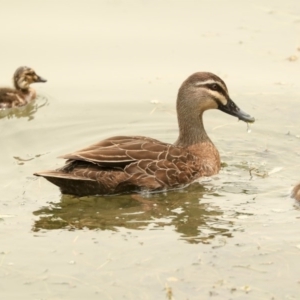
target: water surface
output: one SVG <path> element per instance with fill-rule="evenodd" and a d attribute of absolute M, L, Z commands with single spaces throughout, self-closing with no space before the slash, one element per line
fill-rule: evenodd
<path fill-rule="evenodd" d="M 29 0 L 22 4 L 17 1 L 6 2 L 2 10 L 2 50 L 1 85 L 9 85 L 11 75 L 19 65 L 28 65 L 49 81 L 45 84 L 35 85 L 40 96 L 36 102 L 22 110 L 2 114 L 0 119 L 2 146 L 0 181 L 2 194 L 0 202 L 0 299 L 211 299 L 300 299 L 299 261 L 300 249 L 300 208 L 289 196 L 290 188 L 299 181 L 300 131 L 300 75 L 300 6 L 297 0 L 244 2 L 238 1 L 97 1 L 62 3 Z M 175 104 L 177 90 L 184 79 L 195 71 L 211 71 L 222 77 L 228 86 L 232 98 L 242 109 L 255 117 L 256 121 L 248 134 L 246 124 L 219 111 L 208 111 L 204 117 L 206 130 L 221 153 L 223 167 L 219 174 L 196 183 L 183 190 L 154 194 L 137 201 L 130 195 L 79 198 L 60 194 L 58 189 L 42 178 L 35 178 L 32 174 L 37 171 L 59 167 L 64 163 L 58 156 L 81 148 L 107 137 L 118 135 L 145 135 L 172 143 L 178 138 Z"/>

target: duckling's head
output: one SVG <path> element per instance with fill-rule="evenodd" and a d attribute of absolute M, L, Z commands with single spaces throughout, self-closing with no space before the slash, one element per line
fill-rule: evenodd
<path fill-rule="evenodd" d="M 177 109 L 179 113 L 186 111 L 191 111 L 193 114 L 197 113 L 197 116 L 201 115 L 205 110 L 212 109 L 218 109 L 226 113 L 237 117 L 242 121 L 253 123 L 255 119 L 243 111 L 230 99 L 227 87 L 224 81 L 216 75 L 208 72 L 196 72 L 185 80 L 179 90 L 177 102 Z"/>
<path fill-rule="evenodd" d="M 13 78 L 14 85 L 16 89 L 26 90 L 29 89 L 29 85 L 36 82 L 46 82 L 47 80 L 36 74 L 34 70 L 28 67 L 24 66 L 20 67 L 15 71 Z"/>

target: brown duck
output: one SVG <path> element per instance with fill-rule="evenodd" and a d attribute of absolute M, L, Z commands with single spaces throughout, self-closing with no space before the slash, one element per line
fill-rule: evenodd
<path fill-rule="evenodd" d="M 136 136 L 119 136 L 106 139 L 79 151 L 61 157 L 67 159 L 66 165 L 59 169 L 35 173 L 35 175 L 44 177 L 55 185 L 59 186 L 62 193 L 82 196 L 87 195 L 96 195 L 113 194 L 129 192 L 158 191 L 184 187 L 200 177 L 213 175 L 218 173 L 220 169 L 220 157 L 218 151 L 208 136 L 204 128 L 202 116 L 205 110 L 212 109 L 217 109 L 234 116 L 246 122 L 254 122 L 254 118 L 244 112 L 230 99 L 226 85 L 222 79 L 212 73 L 200 72 L 192 75 L 185 80 L 179 90 L 177 100 L 177 110 L 179 129 L 179 137 L 174 144 L 165 143 L 148 137 Z"/>
<path fill-rule="evenodd" d="M 34 89 L 30 87 L 30 84 L 37 82 L 46 82 L 46 80 L 40 76 L 37 75 L 34 70 L 28 67 L 24 66 L 18 68 L 15 72 L 13 78 L 13 82 L 15 89 L 9 88 L 0 88 L 0 109 L 10 108 L 23 106 L 36 98 L 36 93 Z"/>
<path fill-rule="evenodd" d="M 300 201 L 300 183 L 298 184 L 293 188 L 292 192 L 291 197 L 298 201 Z"/>

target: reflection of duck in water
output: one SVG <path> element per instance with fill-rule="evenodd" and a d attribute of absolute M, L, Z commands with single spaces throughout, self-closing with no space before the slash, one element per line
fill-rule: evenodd
<path fill-rule="evenodd" d="M 100 197 L 92 197 L 82 198 L 78 202 L 78 198 L 68 195 L 62 195 L 60 201 L 48 204 L 33 213 L 36 217 L 33 224 L 33 231 L 45 230 L 54 230 L 58 229 L 75 230 L 87 229 L 94 230 L 106 230 L 117 231 L 121 228 L 125 228 L 131 230 L 162 229 L 160 230 L 174 231 L 180 235 L 180 239 L 187 241 L 189 243 L 209 243 L 217 237 L 229 238 L 233 235 L 233 231 L 237 231 L 231 217 L 227 220 L 223 217 L 223 213 L 221 209 L 213 204 L 209 203 L 201 203 L 201 199 L 203 195 L 211 194 L 214 198 L 219 195 L 210 189 L 197 184 L 189 186 L 188 188 L 180 192 L 156 193 L 151 196 L 151 201 L 154 206 L 143 206 L 129 195 L 124 195 Z"/>
<path fill-rule="evenodd" d="M 300 183 L 298 184 L 293 188 L 291 196 L 295 199 L 295 200 L 300 201 Z"/>
<path fill-rule="evenodd" d="M 220 159 L 218 151 L 207 135 L 203 125 L 202 115 L 207 109 L 217 109 L 234 116 L 246 122 L 254 122 L 254 118 L 245 113 L 230 99 L 226 85 L 222 79 L 212 73 L 200 72 L 192 75 L 185 80 L 179 90 L 177 101 L 177 111 L 179 127 L 179 137 L 174 144 L 168 144 L 148 137 L 134 136 L 120 136 L 109 138 L 82 150 L 61 157 L 68 159 L 66 165 L 58 170 L 41 172 L 34 174 L 43 177 L 61 188 L 62 193 L 79 195 L 112 194 L 125 192 L 156 191 L 182 187 L 203 176 L 212 176 L 220 171 Z"/>
<path fill-rule="evenodd" d="M 0 88 L 0 109 L 11 108 L 23 106 L 27 104 L 36 98 L 36 93 L 34 89 L 30 87 L 30 84 L 37 82 L 46 82 L 46 80 L 36 74 L 34 70 L 28 67 L 23 66 L 17 69 L 14 74 L 13 81 L 15 89 L 9 88 Z"/>

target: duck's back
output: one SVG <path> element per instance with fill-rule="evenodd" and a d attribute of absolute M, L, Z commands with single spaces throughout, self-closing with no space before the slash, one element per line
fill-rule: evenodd
<path fill-rule="evenodd" d="M 27 96 L 15 89 L 9 88 L 1 88 L 0 91 L 0 108 L 4 109 L 5 108 L 9 108 L 21 106 L 27 104 L 27 102 L 24 96 Z"/>

